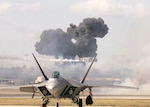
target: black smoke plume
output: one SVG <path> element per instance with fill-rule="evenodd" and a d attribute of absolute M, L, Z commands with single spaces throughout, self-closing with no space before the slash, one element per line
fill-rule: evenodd
<path fill-rule="evenodd" d="M 41 54 L 58 57 L 58 56 L 62 56 L 65 58 L 74 58 L 75 56 L 79 56 L 80 58 L 85 57 L 92 57 L 96 55 L 97 45 L 96 41 L 96 37 L 100 37 L 100 38 L 104 37 L 107 33 L 108 32 L 108 28 L 106 24 L 104 23 L 103 19 L 99 18 L 98 19 L 94 18 L 87 18 L 82 20 L 84 21 L 80 23 L 79 26 L 73 25 L 75 24 L 70 24 L 70 26 L 71 27 L 67 28 L 67 32 L 64 32 L 64 31 L 60 29 L 52 30 L 53 29 L 43 31 L 43 32 L 40 36 L 40 41 L 35 43 L 35 48 L 38 53 Z"/>

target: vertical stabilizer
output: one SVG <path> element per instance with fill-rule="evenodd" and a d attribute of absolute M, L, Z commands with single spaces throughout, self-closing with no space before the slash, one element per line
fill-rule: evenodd
<path fill-rule="evenodd" d="M 45 74 L 37 60 L 34 54 L 32 54 L 39 68 L 41 72 L 44 77 L 45 80 L 48 80 L 48 78 Z"/>
<path fill-rule="evenodd" d="M 86 79 L 87 75 L 89 72 L 93 64 L 96 59 L 97 54 L 93 59 L 91 64 L 90 65 L 88 69 L 81 82 L 82 83 L 84 83 L 85 79 Z"/>

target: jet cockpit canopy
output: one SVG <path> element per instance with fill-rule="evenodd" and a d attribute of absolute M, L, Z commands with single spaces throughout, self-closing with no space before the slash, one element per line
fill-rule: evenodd
<path fill-rule="evenodd" d="M 54 71 L 52 74 L 52 78 L 59 78 L 60 77 L 60 73 L 58 71 Z"/>

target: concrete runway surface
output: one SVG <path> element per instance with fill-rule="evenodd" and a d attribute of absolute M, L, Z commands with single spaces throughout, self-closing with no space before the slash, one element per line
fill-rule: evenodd
<path fill-rule="evenodd" d="M 0 106 L 1 107 L 42 107 L 40 106 L 12 106 L 8 105 L 10 106 Z M 85 107 L 105 107 L 103 106 L 82 106 Z M 58 106 L 61 107 L 79 107 L 77 106 Z M 57 107 L 55 106 L 46 106 L 49 107 Z M 104 106 L 107 107 L 113 107 L 111 106 Z M 118 107 L 120 106 L 116 106 L 114 107 Z"/>

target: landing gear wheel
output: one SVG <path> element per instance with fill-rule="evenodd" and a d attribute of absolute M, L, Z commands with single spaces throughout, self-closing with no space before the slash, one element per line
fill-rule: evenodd
<path fill-rule="evenodd" d="M 47 104 L 42 104 L 42 107 L 47 107 Z"/>
<path fill-rule="evenodd" d="M 92 105 L 93 103 L 92 96 L 90 95 L 88 95 L 86 99 L 86 104 L 88 105 Z"/>
<path fill-rule="evenodd" d="M 82 99 L 79 99 L 79 107 L 82 107 Z"/>
<path fill-rule="evenodd" d="M 56 103 L 56 107 L 59 107 L 59 103 L 57 101 Z"/>

